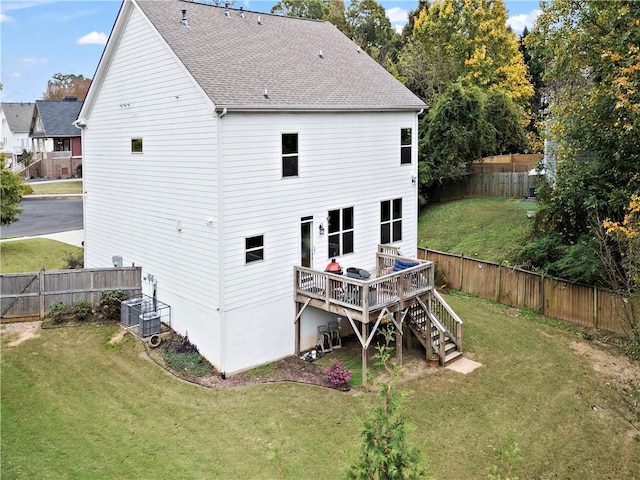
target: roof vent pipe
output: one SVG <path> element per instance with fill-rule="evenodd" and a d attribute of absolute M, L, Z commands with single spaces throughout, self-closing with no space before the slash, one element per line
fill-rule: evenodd
<path fill-rule="evenodd" d="M 240 10 L 240 16 L 243 20 L 245 18 L 245 14 L 243 10 L 243 8 L 241 5 Z"/>
<path fill-rule="evenodd" d="M 187 10 L 186 9 L 182 9 L 182 19 L 181 23 L 183 27 L 188 28 L 190 28 L 189 27 L 186 15 Z"/>
<path fill-rule="evenodd" d="M 259 15 L 257 18 L 257 23 L 258 25 L 262 25 L 261 18 Z"/>
<path fill-rule="evenodd" d="M 225 8 L 224 15 L 229 18 L 231 17 L 231 15 L 229 9 L 229 3 L 227 2 L 225 2 Z"/>

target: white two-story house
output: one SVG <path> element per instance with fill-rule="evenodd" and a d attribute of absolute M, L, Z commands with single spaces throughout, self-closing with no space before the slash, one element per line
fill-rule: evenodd
<path fill-rule="evenodd" d="M 115 260 L 142 267 L 145 293 L 157 290 L 158 299 L 171 306 L 173 328 L 189 337 L 207 359 L 222 372 L 232 373 L 295 353 L 297 334 L 298 350 L 314 347 L 317 327 L 328 313 L 310 307 L 303 312 L 310 320 L 296 333 L 297 309 L 294 299 L 294 265 L 323 271 L 332 258 L 346 267 L 372 268 L 378 244 L 390 244 L 415 257 L 417 241 L 417 141 L 418 115 L 426 105 L 330 23 L 251 12 L 188 1 L 124 0 L 76 125 L 82 127 L 85 192 L 85 266 L 108 267 Z"/>

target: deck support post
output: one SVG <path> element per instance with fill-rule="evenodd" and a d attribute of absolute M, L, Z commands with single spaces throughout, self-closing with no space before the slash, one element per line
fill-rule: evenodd
<path fill-rule="evenodd" d="M 311 299 L 307 299 L 303 306 L 300 308 L 300 302 L 296 301 L 296 315 L 294 323 L 295 325 L 295 352 L 296 356 L 300 356 L 300 328 L 301 317 L 302 313 L 310 303 Z"/>
<path fill-rule="evenodd" d="M 295 354 L 298 358 L 300 355 L 300 318 L 297 316 L 295 323 Z M 299 307 L 300 303 L 296 302 L 296 314 L 300 313 L 299 312 Z"/>
<path fill-rule="evenodd" d="M 362 346 L 362 385 L 366 388 L 368 384 L 367 379 L 368 355 L 368 342 Z M 362 332 L 361 334 L 364 339 L 368 338 L 368 323 L 362 322 L 361 328 Z"/>
<path fill-rule="evenodd" d="M 400 366 L 403 362 L 403 349 L 402 340 L 403 334 L 402 330 L 404 323 L 401 319 L 400 322 L 394 322 L 396 325 L 395 335 L 396 351 L 396 357 Z M 400 316 L 401 312 L 396 312 L 392 314 L 395 316 Z"/>

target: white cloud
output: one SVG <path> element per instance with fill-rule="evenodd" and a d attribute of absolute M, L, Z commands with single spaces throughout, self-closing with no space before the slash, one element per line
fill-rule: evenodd
<path fill-rule="evenodd" d="M 18 72 L 13 72 L 8 75 L 10 79 L 11 78 L 17 79 L 22 77 L 22 75 Z"/>
<path fill-rule="evenodd" d="M 408 11 L 403 9 L 399 7 L 394 7 L 386 10 L 386 14 L 392 24 L 400 23 L 407 24 L 408 16 Z"/>
<path fill-rule="evenodd" d="M 48 60 L 45 58 L 32 58 L 28 57 L 27 58 L 23 58 L 19 61 L 24 65 L 31 66 L 44 65 L 48 63 Z"/>
<path fill-rule="evenodd" d="M 522 14 L 513 16 L 508 18 L 506 23 L 513 29 L 513 31 L 519 34 L 524 30 L 525 26 L 530 30 L 532 29 L 538 16 L 541 14 L 541 10 L 537 9 L 532 11 L 527 14 Z"/>
<path fill-rule="evenodd" d="M 96 44 L 101 45 L 105 45 L 108 39 L 107 35 L 103 32 L 94 31 L 87 34 L 78 39 L 76 42 L 77 45 Z"/>
<path fill-rule="evenodd" d="M 14 21 L 14 19 L 13 18 L 9 16 L 4 14 L 0 14 L 0 23 L 5 23 Z"/>
<path fill-rule="evenodd" d="M 386 15 L 389 19 L 393 27 L 397 33 L 402 33 L 403 28 L 408 20 L 408 11 L 403 9 L 399 7 L 393 7 L 386 10 Z"/>

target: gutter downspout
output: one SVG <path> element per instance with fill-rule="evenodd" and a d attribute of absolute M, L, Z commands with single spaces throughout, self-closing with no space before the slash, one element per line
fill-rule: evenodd
<path fill-rule="evenodd" d="M 86 240 L 87 232 L 86 212 L 87 206 L 87 193 L 85 180 L 86 176 L 85 138 L 85 130 L 87 126 L 85 119 L 78 119 L 72 123 L 72 124 L 81 130 L 81 139 L 82 177 L 83 209 L 83 264 L 87 266 L 87 249 L 85 248 L 87 244 Z"/>
<path fill-rule="evenodd" d="M 217 136 L 216 140 L 217 146 L 217 174 L 218 180 L 217 184 L 218 192 L 218 283 L 218 307 L 220 326 L 220 369 L 223 380 L 226 375 L 226 354 L 225 297 L 224 266 L 224 212 L 223 167 L 222 128 L 222 118 L 228 113 L 225 107 L 222 111 L 217 110 Z"/>

